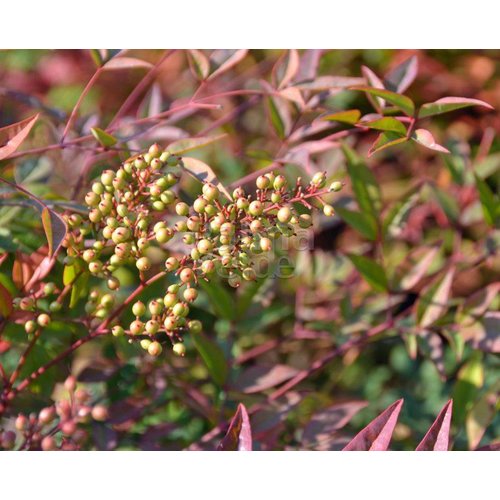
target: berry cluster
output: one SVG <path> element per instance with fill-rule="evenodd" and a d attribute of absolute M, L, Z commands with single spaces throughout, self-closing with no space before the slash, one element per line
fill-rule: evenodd
<path fill-rule="evenodd" d="M 71 376 L 66 379 L 64 384 L 68 398 L 57 401 L 54 405 L 46 407 L 38 412 L 29 415 L 19 414 L 14 422 L 15 430 L 6 430 L 0 433 L 0 449 L 12 449 L 17 448 L 27 450 L 78 450 L 83 442 L 87 440 L 88 434 L 83 426 L 93 420 L 101 422 L 108 419 L 108 411 L 105 406 L 98 404 L 91 404 L 91 394 L 85 389 L 77 386 L 75 378 Z"/>
<path fill-rule="evenodd" d="M 154 298 L 146 305 L 139 300 L 132 305 L 133 321 L 127 325 L 119 324 L 118 319 L 112 316 L 111 331 L 114 336 L 128 336 L 131 342 L 137 340 L 150 355 L 157 356 L 162 352 L 162 343 L 169 338 L 175 353 L 182 356 L 185 352 L 183 334 L 200 332 L 202 328 L 200 321 L 188 319 L 191 303 L 198 298 L 197 286 L 202 279 L 208 281 L 214 273 L 226 279 L 230 286 L 237 287 L 244 281 L 253 281 L 266 272 L 273 255 L 274 243 L 281 238 L 290 238 L 313 225 L 312 210 L 320 204 L 326 217 L 334 215 L 333 207 L 322 200 L 322 196 L 342 188 L 341 182 L 334 182 L 326 189 L 326 175 L 322 172 L 315 174 L 308 184 L 303 185 L 300 178 L 291 187 L 283 175 L 268 173 L 257 178 L 254 192 L 248 194 L 240 187 L 234 190 L 230 199 L 213 184 L 204 182 L 200 195 L 190 204 L 180 200 L 178 184 L 184 162 L 155 144 L 144 154 L 127 159 L 117 171 L 105 170 L 84 198 L 89 208 L 88 217 L 73 214 L 66 216 L 70 230 L 64 243 L 67 250 L 66 264 L 78 264 L 78 268 L 106 281 L 109 292 L 105 293 L 97 289 L 90 291 L 85 308 L 90 317 L 102 320 L 110 317 L 115 303 L 114 291 L 120 287 L 120 282 L 114 274 L 120 266 L 133 265 L 138 269 L 142 284 L 146 281 L 146 274 L 152 266 L 148 253 L 150 246 L 156 245 L 168 252 L 168 243 L 174 239 L 185 249 L 180 253 L 169 252 L 165 261 L 165 272 L 175 282 L 167 287 L 163 296 Z M 59 311 L 62 301 L 60 297 L 36 318 L 25 323 L 29 334 L 50 323 L 49 313 Z M 55 286 L 48 283 L 46 293 L 54 293 Z"/>

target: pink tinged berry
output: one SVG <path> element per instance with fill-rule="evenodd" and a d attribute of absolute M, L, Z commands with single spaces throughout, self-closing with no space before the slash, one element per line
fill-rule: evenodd
<path fill-rule="evenodd" d="M 37 321 L 38 325 L 42 327 L 46 327 L 50 324 L 51 320 L 50 316 L 48 314 L 42 313 L 37 317 Z"/>
<path fill-rule="evenodd" d="M 148 352 L 150 355 L 155 357 L 160 355 L 162 351 L 162 347 L 160 343 L 156 341 L 150 344 L 148 348 Z"/>
<path fill-rule="evenodd" d="M 185 345 L 182 343 L 178 342 L 173 345 L 173 352 L 177 355 L 182 357 L 185 356 L 186 350 Z"/>
<path fill-rule="evenodd" d="M 182 269 L 179 276 L 181 281 L 184 283 L 188 283 L 193 280 L 194 276 L 194 271 L 193 273 L 192 269 L 185 267 L 187 268 Z"/>
<path fill-rule="evenodd" d="M 259 244 L 260 247 L 262 251 L 267 252 L 271 250 L 272 248 L 272 243 L 270 239 L 268 238 L 261 238 Z"/>
<path fill-rule="evenodd" d="M 335 215 L 335 211 L 333 206 L 326 204 L 323 208 L 323 212 L 325 216 L 330 217 L 334 216 Z"/>
<path fill-rule="evenodd" d="M 262 214 L 263 210 L 263 207 L 261 202 L 257 200 L 254 201 L 249 204 L 249 213 L 254 216 L 258 216 Z"/>
<path fill-rule="evenodd" d="M 140 257 L 136 262 L 136 266 L 139 271 L 143 272 L 149 270 L 151 266 L 150 260 L 146 257 Z"/>
<path fill-rule="evenodd" d="M 130 333 L 133 335 L 137 335 L 141 334 L 144 330 L 144 323 L 139 320 L 134 320 L 130 325 Z"/>

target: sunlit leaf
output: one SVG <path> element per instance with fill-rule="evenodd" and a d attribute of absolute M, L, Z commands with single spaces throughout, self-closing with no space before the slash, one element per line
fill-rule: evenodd
<path fill-rule="evenodd" d="M 406 142 L 409 139 L 405 136 L 401 136 L 400 134 L 392 132 L 384 132 L 379 135 L 377 139 L 373 144 L 368 152 L 368 157 L 370 157 L 374 154 L 390 147 Z"/>
<path fill-rule="evenodd" d="M 215 136 L 209 137 L 205 137 L 183 138 L 171 143 L 166 149 L 172 154 L 178 155 L 182 155 L 188 152 L 196 150 L 207 146 L 227 137 L 227 134 L 220 134 Z"/>
<path fill-rule="evenodd" d="M 206 164 L 200 160 L 190 157 L 183 157 L 182 160 L 181 167 L 185 169 L 189 174 L 197 179 L 201 182 L 206 183 L 211 183 L 217 187 L 230 201 L 231 195 L 227 190 L 220 182 L 211 168 Z"/>
<path fill-rule="evenodd" d="M 450 268 L 442 279 L 431 287 L 424 295 L 420 297 L 417 311 L 423 311 L 420 317 L 419 324 L 423 329 L 431 325 L 438 319 L 445 314 L 449 306 L 449 301 L 454 274 L 454 268 Z"/>
<path fill-rule="evenodd" d="M 394 118 L 390 117 L 385 117 L 376 120 L 370 121 L 362 121 L 358 124 L 359 126 L 389 132 L 393 132 L 398 134 L 401 136 L 406 136 L 407 131 L 406 128 L 402 122 Z"/>
<path fill-rule="evenodd" d="M 384 292 L 388 290 L 388 283 L 385 271 L 381 266 L 372 259 L 363 256 L 348 254 L 347 256 L 366 281 L 377 291 Z"/>
<path fill-rule="evenodd" d="M 403 399 L 400 399 L 390 406 L 382 413 L 371 422 L 362 430 L 344 447 L 343 451 L 387 451 L 403 403 Z"/>
<path fill-rule="evenodd" d="M 387 89 L 399 93 L 405 92 L 405 91 L 416 78 L 418 71 L 418 60 L 416 56 L 412 56 L 398 65 L 387 74 L 384 76 L 384 84 Z"/>
<path fill-rule="evenodd" d="M 319 91 L 324 91 L 326 90 L 347 88 L 353 85 L 359 84 L 364 80 L 360 78 L 340 76 L 320 76 L 311 81 L 303 82 L 295 84 L 295 88 L 296 87 L 302 90 Z"/>
<path fill-rule="evenodd" d="M 362 73 L 370 87 L 381 89 L 385 88 L 383 83 L 379 77 L 369 68 L 363 65 L 361 68 Z M 378 112 L 382 112 L 385 106 L 385 102 L 382 98 L 373 96 L 369 94 L 366 95 L 368 99 L 372 105 Z"/>
<path fill-rule="evenodd" d="M 443 153 L 450 153 L 450 151 L 444 147 L 436 143 L 434 138 L 428 130 L 424 129 L 418 129 L 413 132 L 411 137 L 414 141 L 423 146 L 429 149 Z"/>
<path fill-rule="evenodd" d="M 18 148 L 26 138 L 37 120 L 39 116 L 38 114 L 21 121 L 2 128 L 0 128 L 0 160 L 7 158 L 18 149 Z"/>
<path fill-rule="evenodd" d="M 408 97 L 388 90 L 369 87 L 357 86 L 349 88 L 353 90 L 361 91 L 374 96 L 383 98 L 384 100 L 398 108 L 402 111 L 409 116 L 413 116 L 415 109 L 413 101 Z"/>
<path fill-rule="evenodd" d="M 484 385 L 484 368 L 481 353 L 475 352 L 469 361 L 462 366 L 457 375 L 457 380 L 453 392 L 453 397 L 455 409 L 455 419 L 457 424 L 461 424 L 465 419 L 467 413 L 471 408 L 477 395 L 478 391 Z"/>
<path fill-rule="evenodd" d="M 117 142 L 117 139 L 110 134 L 101 129 L 97 127 L 93 127 L 90 129 L 92 134 L 101 145 L 105 147 L 110 147 L 114 146 Z"/>
<path fill-rule="evenodd" d="M 249 417 L 246 409 L 243 404 L 239 404 L 236 412 L 231 422 L 226 435 L 219 444 L 217 448 L 218 451 L 252 451 L 252 435 Z"/>
<path fill-rule="evenodd" d="M 445 97 L 431 103 L 427 103 L 421 106 L 418 114 L 418 118 L 423 118 L 449 112 L 460 109 L 472 106 L 481 106 L 490 109 L 494 109 L 491 105 L 481 100 L 459 97 Z"/>
<path fill-rule="evenodd" d="M 498 389 L 500 389 L 499 385 L 497 383 L 497 393 L 486 393 L 475 403 L 467 415 L 465 424 L 468 442 L 469 442 L 469 449 L 473 450 L 478 447 L 489 426 L 497 413 L 496 408 L 498 401 Z"/>
<path fill-rule="evenodd" d="M 422 440 L 417 447 L 415 451 L 448 451 L 449 443 L 450 426 L 451 422 L 453 401 L 449 400 L 440 412 L 436 419 Z"/>
<path fill-rule="evenodd" d="M 191 333 L 190 336 L 196 348 L 204 362 L 211 376 L 216 384 L 223 386 L 226 381 L 228 373 L 228 366 L 223 351 L 215 342 L 211 340 L 202 333 Z"/>
<path fill-rule="evenodd" d="M 136 68 L 149 69 L 153 67 L 152 63 L 139 59 L 130 57 L 114 57 L 106 62 L 102 67 L 103 70 L 111 70 L 134 69 Z"/>
<path fill-rule="evenodd" d="M 334 121 L 348 124 L 352 125 L 356 124 L 359 120 L 361 116 L 361 112 L 355 108 L 350 110 L 342 111 L 326 115 L 321 118 L 323 120 L 330 121 Z"/>
<path fill-rule="evenodd" d="M 51 209 L 44 207 L 41 214 L 43 227 L 47 238 L 49 249 L 49 257 L 57 253 L 66 235 L 67 227 L 63 219 Z"/>

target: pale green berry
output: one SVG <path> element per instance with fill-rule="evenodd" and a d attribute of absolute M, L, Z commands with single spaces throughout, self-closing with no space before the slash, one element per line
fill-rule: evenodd
<path fill-rule="evenodd" d="M 102 195 L 103 194 L 105 190 L 103 184 L 99 183 L 101 182 L 96 182 L 94 183 L 93 183 L 91 188 L 94 193 L 98 195 Z"/>
<path fill-rule="evenodd" d="M 159 329 L 159 323 L 155 320 L 150 320 L 146 322 L 145 328 L 146 332 L 151 335 L 153 335 L 157 333 Z"/>
<path fill-rule="evenodd" d="M 191 233 L 187 233 L 183 236 L 182 240 L 185 244 L 190 245 L 194 243 L 195 241 L 195 236 Z"/>
<path fill-rule="evenodd" d="M 211 274 L 215 269 L 215 265 L 213 261 L 211 260 L 207 260 L 202 262 L 201 269 L 204 274 Z"/>
<path fill-rule="evenodd" d="M 236 207 L 240 210 L 247 211 L 249 207 L 249 203 L 248 199 L 244 198 L 239 198 L 236 203 Z"/>
<path fill-rule="evenodd" d="M 198 296 L 198 291 L 194 288 L 186 288 L 188 289 L 184 290 L 183 296 L 186 301 L 189 302 L 194 302 Z"/>
<path fill-rule="evenodd" d="M 323 211 L 324 215 L 328 217 L 331 217 L 335 215 L 335 212 L 334 207 L 328 204 L 326 204 L 325 206 L 324 204 Z"/>
<path fill-rule="evenodd" d="M 156 341 L 150 344 L 148 348 L 148 352 L 150 355 L 155 357 L 160 355 L 162 351 L 162 347 L 160 343 Z"/>
<path fill-rule="evenodd" d="M 213 247 L 213 245 L 211 241 L 207 239 L 201 239 L 197 244 L 197 248 L 201 255 L 202 254 L 206 254 L 211 252 Z"/>
<path fill-rule="evenodd" d="M 100 200 L 100 196 L 93 192 L 90 192 L 86 194 L 85 199 L 85 203 L 89 206 L 93 207 L 97 206 Z"/>
<path fill-rule="evenodd" d="M 158 300 L 153 300 L 149 303 L 148 307 L 149 311 L 152 315 L 159 315 L 163 312 L 164 308 L 164 304 Z"/>
<path fill-rule="evenodd" d="M 289 207 L 283 207 L 277 212 L 277 217 L 280 222 L 285 223 L 289 222 L 292 216 L 292 215 L 291 211 Z"/>
<path fill-rule="evenodd" d="M 37 325 L 34 320 L 29 320 L 27 321 L 26 321 L 25 325 L 24 325 L 26 333 L 30 334 L 35 332 Z"/>
<path fill-rule="evenodd" d="M 169 308 L 174 306 L 178 301 L 177 296 L 173 293 L 170 292 L 166 294 L 163 300 L 165 307 Z"/>
<path fill-rule="evenodd" d="M 150 260 L 146 257 L 140 257 L 136 262 L 136 266 L 138 270 L 143 272 L 149 270 L 151 266 L 151 264 Z"/>
<path fill-rule="evenodd" d="M 230 235 L 234 234 L 235 230 L 235 228 L 233 224 L 229 222 L 226 222 L 222 224 L 220 228 L 220 233 L 223 235 Z"/>
<path fill-rule="evenodd" d="M 332 182 L 329 188 L 329 191 L 332 191 L 337 192 L 341 190 L 342 190 L 343 186 L 342 182 L 338 181 L 333 181 L 335 182 Z"/>
<path fill-rule="evenodd" d="M 193 209 L 198 213 L 203 213 L 205 208 L 207 204 L 207 202 L 204 198 L 200 197 L 196 199 L 193 204 Z"/>
<path fill-rule="evenodd" d="M 195 232 L 199 231 L 201 224 L 200 218 L 196 216 L 194 216 L 189 218 L 186 222 L 187 228 L 191 231 Z"/>
<path fill-rule="evenodd" d="M 174 353 L 177 355 L 182 357 L 185 356 L 186 350 L 185 346 L 183 343 L 177 342 L 179 343 L 175 343 L 172 348 Z"/>
<path fill-rule="evenodd" d="M 48 314 L 42 313 L 37 317 L 37 321 L 38 325 L 42 327 L 46 327 L 50 324 L 51 320 L 50 316 Z"/>
<path fill-rule="evenodd" d="M 118 278 L 114 277 L 110 277 L 107 281 L 107 287 L 111 290 L 117 290 L 120 286 L 120 282 Z"/>
<path fill-rule="evenodd" d="M 176 204 L 175 209 L 176 213 L 181 216 L 188 216 L 189 214 L 189 207 L 186 203 L 182 202 L 180 202 Z"/>
<path fill-rule="evenodd" d="M 88 268 L 91 274 L 99 274 L 101 271 L 102 273 L 103 265 L 100 261 L 99 261 L 93 261 L 89 263 Z"/>
<path fill-rule="evenodd" d="M 142 349 L 147 350 L 152 342 L 150 339 L 143 339 L 140 341 L 140 345 Z"/>
<path fill-rule="evenodd" d="M 311 181 L 311 184 L 319 188 L 321 188 L 325 186 L 326 180 L 326 174 L 323 172 L 317 172 L 313 177 Z"/>
<path fill-rule="evenodd" d="M 172 314 L 173 312 L 174 316 L 183 317 L 187 316 L 189 312 L 189 307 L 185 304 L 181 302 L 178 302 L 178 303 L 174 305 L 172 309 Z"/>
<path fill-rule="evenodd" d="M 180 289 L 180 285 L 176 283 L 176 284 L 169 285 L 169 288 L 168 286 L 167 291 L 174 294 L 178 293 L 179 289 Z"/>
<path fill-rule="evenodd" d="M 130 239 L 131 235 L 131 233 L 129 229 L 124 227 L 119 227 L 113 231 L 111 239 L 112 239 L 115 244 L 122 243 L 123 243 Z"/>
<path fill-rule="evenodd" d="M 272 248 L 272 243 L 270 239 L 265 237 L 266 238 L 261 238 L 259 242 L 260 249 L 265 252 L 267 252 L 271 250 Z"/>
<path fill-rule="evenodd" d="M 114 178 L 115 178 L 115 172 L 111 170 L 106 170 L 102 172 L 101 177 L 101 183 L 105 186 L 111 186 Z"/>
<path fill-rule="evenodd" d="M 169 316 L 165 318 L 164 323 L 164 327 L 167 332 L 171 332 L 175 330 L 177 326 L 177 318 L 171 317 L 173 316 Z"/>
<path fill-rule="evenodd" d="M 283 175 L 279 175 L 277 176 L 276 176 L 273 182 L 273 185 L 274 189 L 279 190 L 284 187 L 285 187 L 287 183 L 286 179 Z"/>
<path fill-rule="evenodd" d="M 219 191 L 213 184 L 207 183 L 208 184 L 204 184 L 202 190 L 203 194 L 207 201 L 213 201 L 217 199 L 219 195 Z"/>
<path fill-rule="evenodd" d="M 155 237 L 158 242 L 162 244 L 167 242 L 172 238 L 173 234 L 172 230 L 168 228 L 162 228 L 155 232 Z"/>
<path fill-rule="evenodd" d="M 256 185 L 258 188 L 263 190 L 268 188 L 271 184 L 270 179 L 264 176 L 259 176 L 256 181 Z"/>
<path fill-rule="evenodd" d="M 143 302 L 142 301 L 138 301 L 134 303 L 132 307 L 132 312 L 134 315 L 139 317 L 144 315 L 146 311 L 146 308 Z"/>
<path fill-rule="evenodd" d="M 192 333 L 196 334 L 201 332 L 202 330 L 202 323 L 198 320 L 192 320 L 188 322 L 188 329 L 190 333 Z"/>
<path fill-rule="evenodd" d="M 117 325 L 115 325 L 112 329 L 112 335 L 116 337 L 119 337 L 124 335 L 125 334 L 124 330 L 121 326 Z"/>
<path fill-rule="evenodd" d="M 144 330 L 144 323 L 139 320 L 136 320 L 131 323 L 129 328 L 132 335 L 137 335 L 141 334 Z"/>
<path fill-rule="evenodd" d="M 263 210 L 263 207 L 261 202 L 257 200 L 256 200 L 252 202 L 251 202 L 248 210 L 250 214 L 254 216 L 258 216 L 262 214 Z"/>
<path fill-rule="evenodd" d="M 177 270 L 179 266 L 179 262 L 177 258 L 173 257 L 169 257 L 165 262 L 165 266 L 168 271 L 173 271 Z"/>

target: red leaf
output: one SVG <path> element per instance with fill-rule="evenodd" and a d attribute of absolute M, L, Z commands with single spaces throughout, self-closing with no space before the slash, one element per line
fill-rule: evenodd
<path fill-rule="evenodd" d="M 448 451 L 450 427 L 451 422 L 453 401 L 449 400 L 445 405 L 416 449 L 416 451 Z"/>
<path fill-rule="evenodd" d="M 399 93 L 403 93 L 411 84 L 417 76 L 418 68 L 418 60 L 416 56 L 412 56 L 398 65 L 386 75 L 384 79 L 385 87 L 389 90 Z"/>
<path fill-rule="evenodd" d="M 153 65 L 146 61 L 135 58 L 129 57 L 117 57 L 113 58 L 106 62 L 102 68 L 104 70 L 116 70 L 138 68 L 143 68 L 148 69 L 153 67 Z"/>
<path fill-rule="evenodd" d="M 298 370 L 290 366 L 277 364 L 279 365 L 257 365 L 245 370 L 235 382 L 235 389 L 248 394 L 253 393 L 260 392 L 280 384 L 291 378 L 297 374 Z"/>
<path fill-rule="evenodd" d="M 444 153 L 450 153 L 450 151 L 444 147 L 436 143 L 434 138 L 428 130 L 424 129 L 416 129 L 412 135 L 412 139 L 416 142 L 429 149 Z"/>
<path fill-rule="evenodd" d="M 12 297 L 9 291 L 0 283 L 0 317 L 7 318 L 11 314 L 12 310 Z"/>
<path fill-rule="evenodd" d="M 4 127 L 0 129 L 0 160 L 7 158 L 17 149 L 26 138 L 39 116 L 38 114 L 31 117 L 11 125 Z"/>
<path fill-rule="evenodd" d="M 431 103 L 427 103 L 421 106 L 418 114 L 418 118 L 423 118 L 437 115 L 472 106 L 481 106 L 490 109 L 495 109 L 491 105 L 483 101 L 476 99 L 457 97 L 445 97 Z"/>
<path fill-rule="evenodd" d="M 249 418 L 246 408 L 243 404 L 239 404 L 236 412 L 231 422 L 226 435 L 219 444 L 216 451 L 252 451 L 252 436 Z"/>
<path fill-rule="evenodd" d="M 371 422 L 352 439 L 342 451 L 387 451 L 403 402 L 402 398 L 393 404 Z"/>

